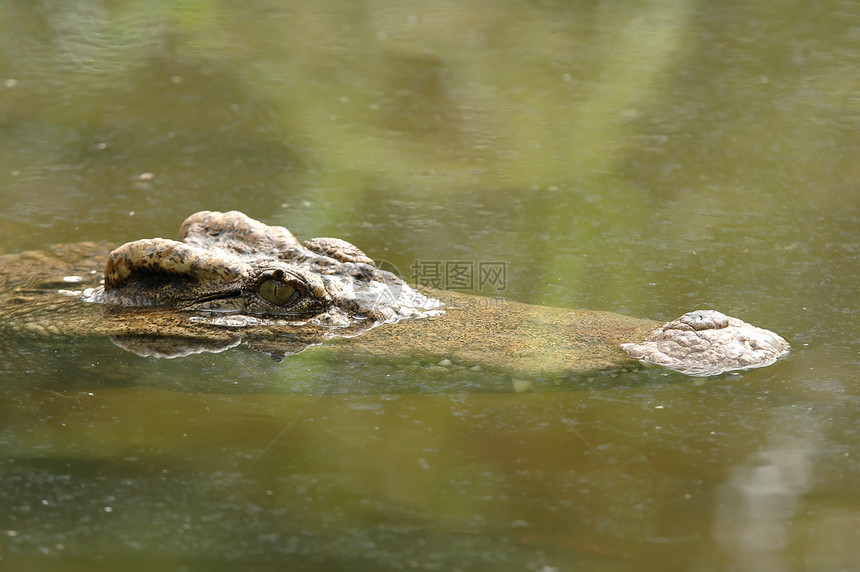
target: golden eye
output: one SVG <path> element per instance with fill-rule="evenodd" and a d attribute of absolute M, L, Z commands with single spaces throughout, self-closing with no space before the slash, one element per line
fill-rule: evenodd
<path fill-rule="evenodd" d="M 297 292 L 296 288 L 291 284 L 271 278 L 269 278 L 260 284 L 259 289 L 260 296 L 268 303 L 278 306 L 284 306 L 293 300 Z"/>

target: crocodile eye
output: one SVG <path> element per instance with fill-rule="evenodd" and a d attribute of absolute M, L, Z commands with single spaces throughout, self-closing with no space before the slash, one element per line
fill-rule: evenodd
<path fill-rule="evenodd" d="M 298 291 L 294 285 L 273 278 L 269 278 L 262 282 L 259 287 L 259 295 L 268 303 L 278 306 L 284 306 L 293 301 L 297 296 Z"/>

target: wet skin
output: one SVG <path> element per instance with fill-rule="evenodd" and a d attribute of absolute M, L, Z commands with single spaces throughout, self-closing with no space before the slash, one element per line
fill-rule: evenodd
<path fill-rule="evenodd" d="M 360 356 L 447 358 L 466 365 L 477 364 L 502 370 L 559 375 L 621 367 L 642 359 L 690 375 L 701 376 L 765 366 L 788 352 L 789 345 L 777 335 L 712 310 L 696 310 L 666 324 L 604 312 L 545 307 L 447 292 L 414 289 L 392 274 L 377 268 L 373 261 L 354 245 L 340 239 L 318 238 L 300 242 L 284 227 L 268 226 L 236 211 L 225 213 L 204 211 L 190 216 L 181 226 L 179 241 L 156 238 L 130 242 L 112 250 L 109 246 L 91 243 L 61 245 L 46 251 L 0 256 L 0 307 L 5 308 L 5 329 L 76 335 L 109 335 L 118 345 L 142 355 L 174 356 L 203 351 L 219 351 L 241 344 L 281 357 L 333 339 L 332 349 Z"/>

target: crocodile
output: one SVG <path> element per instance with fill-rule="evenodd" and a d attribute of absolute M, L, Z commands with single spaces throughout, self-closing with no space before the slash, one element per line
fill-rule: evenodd
<path fill-rule="evenodd" d="M 665 323 L 600 311 L 554 308 L 410 286 L 393 273 L 381 269 L 357 247 L 341 239 L 316 238 L 301 242 L 284 227 L 266 225 L 235 210 L 227 213 L 204 211 L 189 216 L 181 226 L 179 240 L 158 238 L 138 240 L 115 248 L 105 243 L 62 244 L 43 251 L 0 256 L 0 302 L 6 330 L 52 335 L 100 335 L 139 355 L 171 358 L 201 352 L 219 352 L 241 344 L 279 359 L 323 343 L 350 356 L 444 358 L 463 364 L 548 375 L 575 374 L 648 362 L 692 376 L 708 376 L 770 365 L 789 351 L 789 345 L 781 336 L 713 310 L 697 310 Z"/>

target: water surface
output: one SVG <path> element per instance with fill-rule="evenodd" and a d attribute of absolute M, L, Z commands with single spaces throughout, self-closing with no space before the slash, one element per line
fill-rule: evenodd
<path fill-rule="evenodd" d="M 0 340 L 0 563 L 12 569 L 174 568 L 599 570 L 845 570 L 860 567 L 860 392 L 857 388 L 860 106 L 855 72 L 860 64 L 860 9 L 854 2 L 447 2 L 418 7 L 402 2 L 257 2 L 137 3 L 1 3 L 0 25 L 0 252 L 18 252 L 70 241 L 175 237 L 182 219 L 196 210 L 238 210 L 300 236 L 338 236 L 417 279 L 416 269 L 451 262 L 504 264 L 504 288 L 471 291 L 536 304 L 606 310 L 667 321 L 690 309 L 712 307 L 783 334 L 793 345 L 790 357 L 769 368 L 699 381 L 650 368 L 561 381 L 423 362 L 342 360 L 317 347 L 279 363 L 246 349 L 167 360 L 136 357 L 99 338 L 47 339 L 5 332 Z"/>

